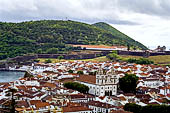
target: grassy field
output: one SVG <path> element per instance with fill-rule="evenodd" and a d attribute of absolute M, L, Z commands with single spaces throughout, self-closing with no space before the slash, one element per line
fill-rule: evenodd
<path fill-rule="evenodd" d="M 152 56 L 148 58 L 158 64 L 170 64 L 170 55 L 165 55 L 161 56 Z"/>
<path fill-rule="evenodd" d="M 170 64 L 170 55 L 160 55 L 158 56 L 151 56 L 147 59 L 154 61 L 155 64 L 164 64 L 162 65 Z M 125 59 L 131 58 L 135 58 L 138 59 L 142 57 L 138 56 L 127 56 L 123 55 L 120 57 L 123 57 Z"/>
<path fill-rule="evenodd" d="M 170 64 L 170 55 L 161 55 L 163 56 L 159 55 L 161 56 L 151 56 L 147 59 L 154 61 L 155 64 L 167 65 Z M 99 57 L 92 59 L 87 59 L 77 60 L 80 61 L 92 61 L 96 62 L 109 61 L 108 57 L 107 59 L 106 56 L 102 56 L 104 57 Z M 122 57 L 124 61 L 125 61 L 130 58 L 134 58 L 138 59 L 142 57 L 138 56 L 127 56 L 123 55 L 120 57 Z M 76 61 L 74 60 L 68 60 L 60 59 L 62 60 L 56 59 L 49 59 L 53 62 L 51 63 L 55 63 L 65 61 Z M 45 62 L 46 59 L 40 59 L 39 58 L 40 62 Z"/>

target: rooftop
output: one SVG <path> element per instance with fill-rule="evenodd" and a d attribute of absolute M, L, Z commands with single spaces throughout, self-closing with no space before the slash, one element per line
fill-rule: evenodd
<path fill-rule="evenodd" d="M 96 76 L 92 75 L 81 75 L 75 79 L 78 81 L 89 83 L 94 84 L 96 83 Z"/>

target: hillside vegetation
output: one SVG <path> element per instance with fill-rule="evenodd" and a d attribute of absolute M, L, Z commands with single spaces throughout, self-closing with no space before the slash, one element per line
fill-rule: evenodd
<path fill-rule="evenodd" d="M 126 45 L 133 46 L 131 47 L 135 46 L 133 47 L 137 46 L 135 47 L 146 49 L 146 47 L 145 47 L 140 43 L 134 40 L 128 36 L 121 32 L 115 28 L 106 23 L 102 22 L 97 23 L 93 24 L 93 25 L 106 31 L 109 32 L 114 36 L 120 39 L 121 40 L 126 40 Z"/>
<path fill-rule="evenodd" d="M 99 23 L 92 25 L 87 24 L 73 21 L 69 21 L 49 20 L 43 20 L 41 21 L 33 21 L 18 23 L 8 23 L 0 22 L 0 59 L 4 59 L 8 57 L 13 57 L 24 54 L 33 53 L 55 53 L 66 52 L 70 50 L 77 49 L 67 45 L 70 44 L 89 44 L 98 45 L 102 44 L 107 45 L 125 45 L 125 46 L 129 45 L 142 49 L 147 49 L 145 46 L 138 42 L 123 34 L 117 30 L 113 28 L 107 24 L 103 23 Z"/>

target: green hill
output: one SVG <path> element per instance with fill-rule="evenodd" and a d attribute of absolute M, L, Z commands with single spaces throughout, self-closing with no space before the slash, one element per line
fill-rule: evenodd
<path fill-rule="evenodd" d="M 131 46 L 136 46 L 143 49 L 148 49 L 146 47 L 137 41 L 136 41 L 128 36 L 121 32 L 115 28 L 108 24 L 103 22 L 101 22 L 93 24 L 94 26 L 99 27 L 99 28 L 111 33 L 112 33 L 112 35 L 120 39 L 121 40 L 125 40 L 127 45 L 128 44 Z"/>
<path fill-rule="evenodd" d="M 145 46 L 138 42 L 128 37 L 110 26 L 104 23 L 98 23 L 93 25 L 72 21 L 46 20 L 43 20 L 39 21 L 33 21 L 18 23 L 8 23 L 0 22 L 0 59 L 4 59 L 8 57 L 13 57 L 24 54 L 31 53 L 49 53 L 66 52 L 70 50 L 77 49 L 75 48 L 71 47 L 67 44 L 91 44 L 118 45 L 129 45 L 137 47 L 143 49 L 147 49 Z M 54 49 L 49 49 L 52 48 Z"/>

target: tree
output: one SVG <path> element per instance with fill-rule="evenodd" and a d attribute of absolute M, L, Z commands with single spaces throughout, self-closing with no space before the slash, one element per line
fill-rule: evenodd
<path fill-rule="evenodd" d="M 132 63 L 136 63 L 137 61 L 137 59 L 133 58 L 129 58 L 127 61 L 127 62 Z"/>
<path fill-rule="evenodd" d="M 126 61 L 130 63 L 143 64 L 153 64 L 154 62 L 146 58 L 141 58 L 137 59 L 133 58 L 130 58 Z"/>
<path fill-rule="evenodd" d="M 130 49 L 130 45 L 128 43 L 127 48 L 128 52 Z"/>
<path fill-rule="evenodd" d="M 140 59 L 136 61 L 136 64 L 153 64 L 154 62 L 148 59 L 144 58 L 140 58 Z"/>
<path fill-rule="evenodd" d="M 169 113 L 170 109 L 170 106 L 166 105 L 153 105 L 141 106 L 134 103 L 127 103 L 124 107 L 123 109 L 126 111 L 129 111 L 135 113 Z"/>
<path fill-rule="evenodd" d="M 69 70 L 68 73 L 73 73 L 73 70 Z"/>
<path fill-rule="evenodd" d="M 83 84 L 82 84 L 75 82 L 66 82 L 68 83 L 64 83 L 64 87 L 67 87 L 65 88 L 76 90 L 82 93 L 88 93 L 89 89 L 89 87 Z"/>
<path fill-rule="evenodd" d="M 45 63 L 52 63 L 51 59 L 47 59 L 46 58 Z"/>
<path fill-rule="evenodd" d="M 134 113 L 140 113 L 142 109 L 142 107 L 141 106 L 134 103 L 128 103 L 122 108 L 126 111 L 130 111 Z"/>
<path fill-rule="evenodd" d="M 125 76 L 119 79 L 119 86 L 121 90 L 125 93 L 135 93 L 136 91 L 137 84 L 138 78 L 136 75 L 132 74 L 125 74 Z"/>
<path fill-rule="evenodd" d="M 40 62 L 40 60 L 38 59 L 34 59 L 34 62 Z"/>
<path fill-rule="evenodd" d="M 47 50 L 46 53 L 51 54 L 57 54 L 58 52 L 58 48 L 51 48 Z"/>
<path fill-rule="evenodd" d="M 36 53 L 41 54 L 43 53 L 43 50 L 42 49 L 38 49 L 36 52 Z"/>
<path fill-rule="evenodd" d="M 143 107 L 142 108 L 141 113 L 169 113 L 170 109 L 170 106 L 166 105 L 148 105 Z"/>
<path fill-rule="evenodd" d="M 76 72 L 78 73 L 76 74 L 82 75 L 85 73 L 81 70 Z"/>
<path fill-rule="evenodd" d="M 7 55 L 3 53 L 0 53 L 0 60 L 7 58 Z"/>
<path fill-rule="evenodd" d="M 119 60 L 120 56 L 115 53 L 111 53 L 106 56 L 106 57 L 111 60 L 115 61 Z"/>
<path fill-rule="evenodd" d="M 57 58 L 60 60 L 64 58 L 63 56 L 58 56 Z"/>

